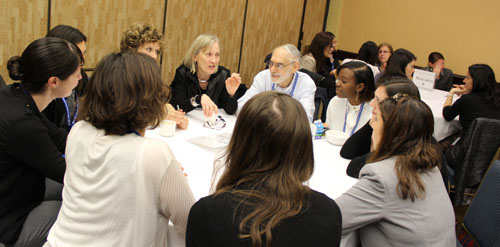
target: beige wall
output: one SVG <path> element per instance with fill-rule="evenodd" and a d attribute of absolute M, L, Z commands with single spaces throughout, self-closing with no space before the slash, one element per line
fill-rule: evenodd
<path fill-rule="evenodd" d="M 48 30 L 48 22 L 51 28 L 59 24 L 66 24 L 78 28 L 88 37 L 85 69 L 93 69 L 101 58 L 108 53 L 119 50 L 119 43 L 125 28 L 135 22 L 143 22 L 155 25 L 157 29 L 164 30 L 164 43 L 161 62 L 162 74 L 165 83 L 170 84 L 176 68 L 181 64 L 181 60 L 188 47 L 195 37 L 202 33 L 216 34 L 221 40 L 221 64 L 232 71 L 241 73 L 243 83 L 250 86 L 255 75 L 265 67 L 263 59 L 276 46 L 287 43 L 298 44 L 304 4 L 304 0 L 288 0 L 285 6 L 282 1 L 254 0 L 198 0 L 194 1 L 174 0 L 165 1 L 161 0 L 105 0 L 97 2 L 90 0 L 67 1 L 63 0 L 50 0 L 51 5 L 49 10 L 49 0 L 28 0 L 22 1 L 0 0 L 0 21 L 6 28 L 0 29 L 0 71 L 7 83 L 11 83 L 6 68 L 7 61 L 11 56 L 20 55 L 26 46 L 35 39 L 43 37 Z M 308 45 L 316 33 L 321 31 L 325 14 L 326 0 L 308 0 L 306 8 L 303 29 L 303 46 Z"/>
<path fill-rule="evenodd" d="M 338 33 L 340 21 L 340 14 L 343 0 L 330 0 L 326 28 L 326 30 L 336 34 Z"/>
<path fill-rule="evenodd" d="M 7 64 L 9 58 L 15 55 L 21 55 L 23 51 L 30 42 L 46 34 L 48 18 L 48 2 L 35 0 L 23 1 L 0 0 L 0 23 L 2 24 L 0 30 L 0 73 L 8 84 L 12 82 L 8 75 Z"/>
<path fill-rule="evenodd" d="M 371 40 L 377 43 L 388 42 L 392 44 L 394 48 L 405 48 L 413 52 L 418 58 L 417 65 L 426 66 L 428 54 L 433 51 L 440 51 L 446 57 L 446 66 L 450 68 L 457 74 L 465 74 L 469 65 L 476 63 L 485 63 L 490 65 L 500 77 L 500 49 L 497 48 L 500 43 L 500 13 L 500 1 L 492 0 L 473 1 L 459 0 L 443 0 L 439 1 L 427 0 L 414 1 L 402 0 L 332 0 L 332 5 L 342 6 L 339 15 L 335 11 L 335 7 L 331 6 L 328 18 L 327 30 L 335 32 L 339 41 L 338 48 L 347 51 L 356 52 L 364 41 Z"/>

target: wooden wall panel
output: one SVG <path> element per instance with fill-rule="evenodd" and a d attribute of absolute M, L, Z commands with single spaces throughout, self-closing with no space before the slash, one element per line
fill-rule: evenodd
<path fill-rule="evenodd" d="M 327 0 L 308 0 L 306 6 L 303 27 L 303 34 L 302 41 L 301 52 L 304 52 L 306 46 L 309 46 L 312 40 L 317 33 L 322 31 L 324 18 L 325 17 L 326 7 Z"/>
<path fill-rule="evenodd" d="M 293 44 L 297 46 L 299 37 L 301 20 L 303 9 L 303 0 L 287 0 L 285 5 L 283 1 L 253 0 L 248 0 L 248 6 L 243 45 L 240 72 L 243 81 L 249 88 L 253 80 L 253 78 L 257 73 L 265 68 L 264 59 L 267 54 L 271 53 L 273 49 L 277 46 L 289 43 Z"/>
<path fill-rule="evenodd" d="M 8 84 L 12 83 L 12 80 L 8 77 L 7 64 L 9 58 L 15 55 L 21 55 L 27 45 L 36 39 L 45 35 L 47 30 L 48 12 L 48 1 L 36 0 L 22 1 L 0 0 L 0 23 L 2 24 L 2 28 L 0 28 L 0 73 Z"/>
<path fill-rule="evenodd" d="M 64 0 L 52 0 L 51 15 L 51 28 L 59 24 L 64 24 L 73 26 L 81 30 L 88 37 L 87 46 L 87 52 L 85 56 L 86 60 L 84 68 L 94 68 L 99 60 L 108 53 L 115 51 L 119 51 L 119 45 L 124 30 L 129 26 L 135 22 L 142 22 L 152 24 L 161 32 L 163 25 L 164 10 L 165 0 L 107 0 L 103 1 L 87 0 L 70 1 Z"/>
<path fill-rule="evenodd" d="M 233 72 L 237 71 L 242 36 L 243 22 L 244 22 L 245 0 L 198 0 L 194 1 L 176 0 L 168 0 L 165 24 L 165 34 L 163 50 L 162 71 L 164 80 L 170 85 L 175 73 L 175 69 L 180 65 L 185 54 L 191 43 L 199 34 L 208 33 L 216 35 L 220 39 L 221 53 L 220 65 L 228 68 Z"/>

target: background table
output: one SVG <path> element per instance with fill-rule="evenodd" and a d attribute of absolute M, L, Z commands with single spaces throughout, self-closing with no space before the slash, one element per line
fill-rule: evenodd
<path fill-rule="evenodd" d="M 159 129 L 150 130 L 146 131 L 146 137 L 158 139 L 166 142 L 172 150 L 177 159 L 184 168 L 190 186 L 196 199 L 209 195 L 212 184 L 215 186 L 216 181 L 212 181 L 214 168 L 214 161 L 222 155 L 226 148 L 213 149 L 205 147 L 189 142 L 188 139 L 198 137 L 223 133 L 231 133 L 234 127 L 236 120 L 235 116 L 225 114 L 224 110 L 220 109 L 219 113 L 226 121 L 226 127 L 220 130 L 216 130 L 202 127 L 205 120 L 203 113 L 200 109 L 196 109 L 186 114 L 190 121 L 188 129 L 184 130 L 177 129 L 175 135 L 171 137 L 164 137 L 159 134 Z M 346 175 L 346 168 L 350 161 L 339 156 L 341 146 L 335 146 L 329 143 L 325 139 L 313 141 L 315 165 L 313 174 L 308 183 L 311 188 L 325 194 L 333 199 L 337 198 L 355 184 L 357 180 Z M 184 237 L 175 231 L 173 227 L 170 227 L 168 233 L 168 246 L 175 247 L 180 246 L 184 246 Z"/>
<path fill-rule="evenodd" d="M 421 99 L 431 108 L 434 118 L 434 136 L 438 142 L 453 134 L 461 130 L 461 126 L 457 118 L 456 118 L 451 121 L 446 121 L 443 116 L 442 111 L 444 103 L 448 94 L 448 92 L 440 90 L 436 90 L 428 91 L 420 89 Z M 453 100 L 455 100 L 459 97 L 455 96 Z"/>

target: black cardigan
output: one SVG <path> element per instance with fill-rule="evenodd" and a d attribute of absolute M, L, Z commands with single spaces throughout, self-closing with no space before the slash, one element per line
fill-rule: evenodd
<path fill-rule="evenodd" d="M 45 178 L 47 177 L 62 183 L 66 167 L 65 160 L 62 155 L 65 149 L 67 133 L 65 130 L 58 128 L 40 113 L 30 94 L 26 92 L 20 84 L 16 83 L 0 89 L 0 242 L 9 243 L 16 241 L 26 218 L 29 212 L 43 201 L 45 189 Z"/>
<path fill-rule="evenodd" d="M 193 111 L 194 108 L 189 100 L 196 95 L 196 102 L 199 104 L 201 100 L 201 95 L 206 94 L 219 108 L 223 108 L 227 114 L 233 114 L 236 112 L 238 104 L 237 99 L 243 95 L 246 90 L 245 86 L 241 84 L 234 96 L 230 97 L 226 89 L 225 83 L 226 79 L 230 77 L 231 74 L 229 70 L 222 66 L 218 66 L 217 72 L 211 75 L 208 81 L 208 86 L 206 91 L 200 88 L 196 74 L 191 73 L 187 67 L 182 65 L 177 68 L 171 85 L 172 93 L 171 103 L 175 109 L 177 105 L 185 112 Z"/>

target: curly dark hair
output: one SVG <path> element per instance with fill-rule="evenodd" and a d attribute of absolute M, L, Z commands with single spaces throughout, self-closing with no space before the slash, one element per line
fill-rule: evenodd
<path fill-rule="evenodd" d="M 141 23 L 135 23 L 127 28 L 124 32 L 122 39 L 120 43 L 120 50 L 123 51 L 129 50 L 136 51 L 139 47 L 145 43 L 151 42 L 155 43 L 156 42 L 160 43 L 161 47 L 163 35 L 152 25 Z"/>

